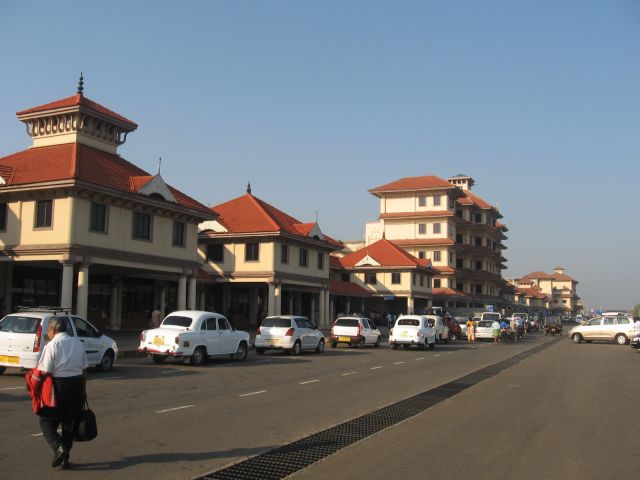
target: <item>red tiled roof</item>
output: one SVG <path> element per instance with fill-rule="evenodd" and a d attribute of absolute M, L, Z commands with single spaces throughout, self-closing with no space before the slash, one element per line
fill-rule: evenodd
<path fill-rule="evenodd" d="M 342 257 L 340 257 L 336 255 L 330 255 L 329 258 L 330 264 L 330 268 L 335 269 L 339 269 L 343 268 L 342 261 Z"/>
<path fill-rule="evenodd" d="M 435 271 L 438 273 L 444 274 L 455 273 L 456 270 L 454 268 L 447 266 L 434 266 Z"/>
<path fill-rule="evenodd" d="M 561 281 L 565 281 L 576 282 L 573 278 L 567 275 L 554 272 L 555 273 L 549 274 L 540 271 L 536 271 L 526 275 L 522 278 L 529 279 L 552 280 Z"/>
<path fill-rule="evenodd" d="M 145 176 L 139 176 L 131 177 L 132 190 L 137 191 L 138 191 L 142 188 L 154 178 L 153 176 L 149 175 Z"/>
<path fill-rule="evenodd" d="M 23 185 L 68 180 L 78 180 L 121 191 L 136 193 L 133 177 L 149 177 L 148 173 L 119 156 L 78 143 L 69 143 L 60 145 L 32 148 L 4 157 L 0 159 L 0 170 L 13 169 L 13 174 L 11 180 L 5 179 L 8 185 Z M 210 217 L 211 210 L 192 198 L 173 188 L 169 187 L 177 202 L 181 206 L 195 210 Z"/>
<path fill-rule="evenodd" d="M 358 297 L 368 297 L 372 296 L 372 292 L 368 291 L 362 287 L 354 283 L 340 280 L 330 280 L 329 290 L 331 294 L 336 295 Z"/>
<path fill-rule="evenodd" d="M 386 213 L 380 214 L 379 218 L 387 219 L 396 218 L 419 217 L 451 217 L 455 215 L 455 212 L 450 210 L 442 210 L 438 211 L 427 211 L 405 212 L 400 212 Z"/>
<path fill-rule="evenodd" d="M 379 263 L 383 267 L 416 267 L 429 268 L 430 263 L 429 260 L 420 260 L 392 243 L 390 240 L 382 239 L 357 251 L 345 255 L 341 260 L 342 265 L 347 268 L 354 267 L 364 258 L 368 255 Z"/>
<path fill-rule="evenodd" d="M 416 190 L 431 189 L 455 189 L 456 187 L 447 181 L 437 176 L 419 176 L 415 177 L 407 177 L 367 190 L 373 194 L 390 191 Z"/>
<path fill-rule="evenodd" d="M 15 115 L 19 116 L 51 110 L 59 109 L 77 106 L 81 106 L 117 120 L 127 124 L 135 129 L 138 125 L 134 122 L 117 113 L 82 95 L 78 94 L 72 96 L 42 105 L 20 111 Z"/>
<path fill-rule="evenodd" d="M 315 227 L 316 223 L 303 223 L 273 206 L 248 193 L 244 195 L 212 207 L 219 215 L 218 221 L 227 228 L 230 233 L 245 233 L 282 232 L 302 237 L 307 237 L 309 233 Z M 342 247 L 341 243 L 324 234 L 325 242 L 337 247 Z"/>
<path fill-rule="evenodd" d="M 461 291 L 456 290 L 446 287 L 442 288 L 433 288 L 432 290 L 432 294 L 435 295 L 460 296 L 465 296 L 465 293 Z"/>

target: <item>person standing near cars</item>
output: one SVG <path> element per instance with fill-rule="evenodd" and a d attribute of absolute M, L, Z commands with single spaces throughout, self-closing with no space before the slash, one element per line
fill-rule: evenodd
<path fill-rule="evenodd" d="M 494 320 L 491 326 L 492 335 L 494 339 L 494 344 L 500 343 L 501 326 L 499 322 L 496 320 Z"/>
<path fill-rule="evenodd" d="M 467 338 L 468 342 L 475 342 L 475 330 L 476 324 L 473 318 L 473 315 L 470 315 L 467 322 L 466 323 L 466 330 Z"/>
<path fill-rule="evenodd" d="M 69 327 L 67 318 L 55 318 L 49 319 L 47 334 L 48 341 L 43 350 L 37 369 L 50 374 L 53 378 L 54 388 L 57 398 L 57 407 L 44 407 L 38 412 L 40 427 L 44 437 L 54 452 L 52 467 L 69 468 L 69 453 L 72 447 L 74 435 L 86 395 L 86 370 L 89 365 L 83 345 L 76 337 L 66 334 Z M 62 424 L 62 435 L 58 434 L 57 429 Z"/>
<path fill-rule="evenodd" d="M 152 312 L 150 318 L 150 325 L 149 323 L 150 328 L 158 328 L 160 325 L 162 321 L 162 314 L 160 309 L 160 305 L 157 305 L 155 309 Z"/>

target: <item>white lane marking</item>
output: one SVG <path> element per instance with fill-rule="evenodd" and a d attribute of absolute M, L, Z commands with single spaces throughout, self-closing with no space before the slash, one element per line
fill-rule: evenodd
<path fill-rule="evenodd" d="M 241 394 L 238 396 L 243 397 L 244 397 L 266 393 L 266 390 L 260 390 L 262 391 L 250 392 L 252 393 Z"/>
<path fill-rule="evenodd" d="M 398 365 L 406 363 L 403 361 L 399 361 L 401 362 L 395 362 L 394 365 Z"/>
<path fill-rule="evenodd" d="M 424 357 L 419 357 L 414 359 L 417 361 L 420 360 L 424 360 Z"/>
<path fill-rule="evenodd" d="M 181 406 L 173 408 L 157 411 L 155 412 L 159 414 L 161 413 L 164 413 L 172 411 L 184 409 L 193 407 L 196 405 L 184 405 L 186 406 Z"/>
<path fill-rule="evenodd" d="M 313 380 L 302 382 L 298 383 L 301 385 L 303 385 L 317 382 L 321 381 L 319 379 L 315 379 Z"/>
<path fill-rule="evenodd" d="M 169 374 L 182 372 L 187 371 L 184 369 L 174 369 L 176 370 L 171 370 L 160 372 L 163 374 Z"/>
<path fill-rule="evenodd" d="M 354 371 L 351 372 L 347 372 L 340 375 L 342 376 L 346 376 L 358 373 Z"/>
<path fill-rule="evenodd" d="M 436 357 L 440 356 L 440 354 L 434 354 L 435 358 Z"/>
<path fill-rule="evenodd" d="M 371 370 L 383 368 L 383 366 L 376 366 L 374 367 L 369 368 L 371 369 Z"/>
<path fill-rule="evenodd" d="M 24 386 L 21 386 L 17 387 L 9 387 L 0 389 L 0 391 L 7 391 L 11 390 L 24 389 L 26 392 L 26 387 Z"/>

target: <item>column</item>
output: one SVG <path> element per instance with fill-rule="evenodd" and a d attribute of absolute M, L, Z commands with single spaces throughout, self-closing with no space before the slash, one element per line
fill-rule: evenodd
<path fill-rule="evenodd" d="M 274 314 L 277 315 L 281 315 L 282 313 L 282 286 L 278 284 L 275 288 L 274 292 L 275 304 L 274 306 L 275 310 Z"/>
<path fill-rule="evenodd" d="M 289 299 L 289 309 L 288 313 L 289 315 L 293 315 L 294 313 L 294 293 L 292 292 L 290 292 Z"/>
<path fill-rule="evenodd" d="M 257 287 L 249 287 L 249 324 L 257 324 L 258 308 L 258 300 L 257 302 L 258 296 Z"/>
<path fill-rule="evenodd" d="M 74 263 L 63 263 L 62 281 L 61 292 L 61 297 L 60 306 L 64 308 L 72 308 L 73 289 Z"/>
<path fill-rule="evenodd" d="M 185 310 L 186 308 L 187 283 L 186 275 L 180 275 L 178 279 L 177 305 L 177 310 Z"/>
<path fill-rule="evenodd" d="M 119 330 L 120 325 L 121 295 L 120 283 L 117 277 L 112 277 L 111 282 L 110 314 L 109 322 L 111 329 L 115 330 Z"/>
<path fill-rule="evenodd" d="M 87 315 L 89 286 L 89 265 L 85 263 L 80 265 L 77 282 L 77 293 L 76 314 L 86 319 Z"/>
<path fill-rule="evenodd" d="M 325 291 L 325 325 L 330 326 L 332 323 L 334 318 L 332 313 L 332 309 L 330 299 L 330 292 L 328 288 L 326 288 Z"/>
<path fill-rule="evenodd" d="M 318 325 L 323 325 L 321 326 L 327 325 L 326 306 L 325 299 L 326 289 L 321 287 L 319 294 L 319 312 Z"/>
<path fill-rule="evenodd" d="M 351 298 L 349 297 L 347 297 L 346 304 L 346 312 L 342 312 L 345 313 L 347 315 L 351 315 Z"/>
<path fill-rule="evenodd" d="M 4 304 L 0 306 L 0 308 L 4 314 L 12 313 L 13 309 L 12 300 L 13 271 L 14 262 L 11 261 L 6 264 L 5 282 L 6 281 L 4 292 Z"/>
<path fill-rule="evenodd" d="M 190 275 L 188 282 L 188 304 L 187 306 L 189 310 L 196 310 L 196 296 L 197 280 L 196 275 Z"/>
<path fill-rule="evenodd" d="M 197 308 L 200 310 L 206 310 L 206 293 L 208 286 L 209 285 L 202 285 L 199 294 L 199 299 Z"/>
<path fill-rule="evenodd" d="M 167 287 L 166 283 L 163 282 L 160 289 L 159 298 L 159 302 L 161 314 L 162 314 L 162 318 L 164 318 L 166 314 L 165 310 L 166 308 L 166 301 Z"/>
<path fill-rule="evenodd" d="M 269 283 L 268 288 L 268 316 L 272 316 L 276 315 L 276 313 L 275 284 L 271 283 Z"/>
<path fill-rule="evenodd" d="M 414 314 L 414 297 L 412 296 L 408 296 L 407 299 L 407 314 Z"/>
<path fill-rule="evenodd" d="M 312 324 L 316 324 L 315 310 L 316 302 L 315 298 L 315 294 L 312 293 L 311 296 L 310 315 L 310 319 Z"/>
<path fill-rule="evenodd" d="M 332 323 L 333 319 L 335 319 L 337 315 L 335 311 L 335 303 L 334 299 L 330 299 L 329 302 L 329 321 L 330 325 Z"/>

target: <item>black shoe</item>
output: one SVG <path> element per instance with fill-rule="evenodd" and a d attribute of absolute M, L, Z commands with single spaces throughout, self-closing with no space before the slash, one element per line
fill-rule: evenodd
<path fill-rule="evenodd" d="M 64 470 L 71 468 L 71 462 L 70 464 L 68 454 L 63 460 L 61 465 L 61 469 L 66 469 Z"/>
<path fill-rule="evenodd" d="M 68 456 L 68 455 L 65 449 L 61 446 L 59 447 L 58 447 L 54 455 L 52 462 L 52 467 L 57 467 L 61 465 Z"/>

